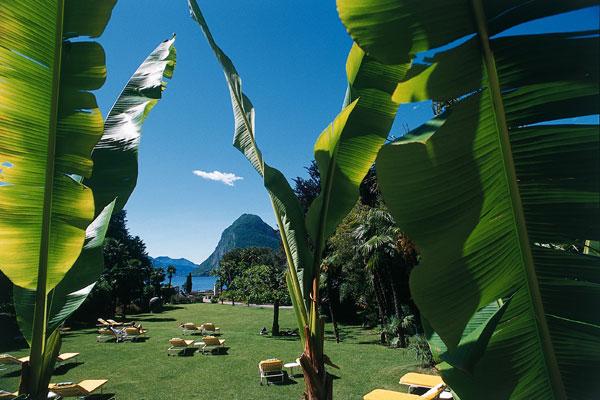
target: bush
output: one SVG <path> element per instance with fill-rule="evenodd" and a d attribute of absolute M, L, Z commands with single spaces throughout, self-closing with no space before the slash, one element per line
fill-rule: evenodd
<path fill-rule="evenodd" d="M 428 343 L 424 336 L 420 335 L 415 335 L 411 337 L 410 342 L 409 348 L 414 352 L 416 361 L 420 363 L 421 367 L 426 368 L 433 367 L 435 363 Z"/>
<path fill-rule="evenodd" d="M 215 304 L 219 302 L 219 297 L 217 296 L 213 296 L 212 298 L 211 296 L 210 302 L 213 304 Z"/>

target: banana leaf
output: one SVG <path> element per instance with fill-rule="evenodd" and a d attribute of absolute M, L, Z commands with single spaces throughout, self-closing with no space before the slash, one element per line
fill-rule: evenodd
<path fill-rule="evenodd" d="M 98 43 L 88 40 L 69 40 L 81 36 L 97 37 L 102 33 L 110 17 L 115 1 L 24 1 L 2 3 L 3 26 L 0 41 L 0 160 L 2 165 L 0 194 L 0 269 L 16 286 L 36 291 L 36 307 L 32 318 L 33 332 L 31 346 L 31 374 L 28 391 L 36 395 L 48 390 L 44 383 L 44 358 L 46 343 L 47 295 L 63 278 L 78 258 L 85 240 L 85 230 L 94 217 L 93 191 L 76 180 L 76 176 L 90 176 L 92 168 L 91 151 L 102 135 L 103 121 L 94 96 L 89 92 L 102 86 L 106 75 L 104 51 Z"/>
<path fill-rule="evenodd" d="M 563 251 L 549 244 L 572 243 L 582 240 L 597 240 L 600 233 L 599 182 L 600 163 L 598 125 L 560 124 L 554 121 L 598 113 L 598 31 L 502 36 L 495 35 L 517 24 L 595 4 L 590 1 L 424 2 L 371 0 L 338 0 L 339 15 L 355 41 L 370 55 L 385 63 L 414 58 L 418 52 L 444 48 L 397 86 L 393 99 L 401 103 L 428 100 L 439 102 L 454 101 L 445 112 L 399 140 L 383 147 L 376 162 L 379 183 L 385 200 L 400 228 L 415 241 L 422 254 L 421 263 L 410 276 L 411 293 L 422 314 L 451 353 L 459 347 L 471 319 L 491 302 L 512 296 L 472 374 L 448 362 L 440 365 L 442 376 L 463 400 L 472 398 L 515 399 L 591 399 L 599 392 L 600 356 L 600 319 L 596 310 L 600 302 L 600 265 L 597 257 Z"/>

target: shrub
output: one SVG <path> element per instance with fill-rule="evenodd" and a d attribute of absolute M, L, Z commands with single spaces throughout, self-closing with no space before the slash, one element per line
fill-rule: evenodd
<path fill-rule="evenodd" d="M 414 352 L 416 361 L 420 363 L 421 367 L 426 368 L 432 367 L 435 363 L 428 343 L 425 337 L 421 335 L 415 335 L 411 337 L 410 342 L 409 348 Z"/>

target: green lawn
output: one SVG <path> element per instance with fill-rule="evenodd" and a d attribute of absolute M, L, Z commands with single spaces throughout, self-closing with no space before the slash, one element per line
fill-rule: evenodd
<path fill-rule="evenodd" d="M 117 393 L 118 399 L 244 399 L 299 399 L 303 389 L 303 377 L 295 377 L 290 384 L 259 386 L 257 363 L 262 359 L 276 357 L 288 362 L 293 360 L 301 353 L 298 339 L 268 337 L 257 335 L 262 326 L 270 328 L 272 309 L 212 304 L 179 305 L 159 314 L 144 314 L 131 317 L 149 329 L 149 340 L 137 343 L 96 343 L 94 328 L 73 330 L 64 336 L 62 352 L 80 352 L 80 365 L 68 364 L 55 371 L 54 381 L 78 381 L 82 379 L 109 379 L 105 392 Z M 375 388 L 402 389 L 397 382 L 402 373 L 419 369 L 412 353 L 407 350 L 389 349 L 377 344 L 378 335 L 376 331 L 352 326 L 341 326 L 343 343 L 336 344 L 329 329 L 325 351 L 341 369 L 330 371 L 338 378 L 334 380 L 335 398 L 343 400 L 362 399 L 362 395 Z M 182 336 L 177 323 L 186 322 L 214 322 L 221 327 L 222 335 L 230 349 L 228 355 L 214 356 L 196 354 L 190 357 L 169 357 L 166 353 L 169 338 Z M 14 340 L 6 338 L 8 330 L 4 323 L 0 351 L 22 356 L 28 352 L 25 348 L 15 349 Z M 0 389 L 15 390 L 18 385 L 18 374 L 5 370 L 0 372 Z M 280 325 L 285 328 L 295 328 L 293 312 L 287 308 L 281 311 Z"/>

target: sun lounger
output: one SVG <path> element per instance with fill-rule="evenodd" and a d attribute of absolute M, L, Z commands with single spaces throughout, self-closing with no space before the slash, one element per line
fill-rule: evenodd
<path fill-rule="evenodd" d="M 201 342 L 196 342 L 193 340 L 187 340 L 179 338 L 172 338 L 169 342 L 171 346 L 167 350 L 167 355 L 184 355 L 188 354 L 191 350 L 193 352 L 204 344 Z"/>
<path fill-rule="evenodd" d="M 438 399 L 439 395 L 445 390 L 446 385 L 442 383 L 431 388 L 425 394 L 421 395 L 417 395 L 381 389 L 376 389 L 371 392 L 367 394 L 362 398 L 365 400 L 433 400 Z"/>
<path fill-rule="evenodd" d="M 431 388 L 437 385 L 444 383 L 440 376 L 425 374 L 411 372 L 406 374 L 401 377 L 399 383 L 411 387 L 427 388 Z"/>
<path fill-rule="evenodd" d="M 183 333 L 184 335 L 191 334 L 201 334 L 203 330 L 202 327 L 190 322 L 180 325 L 181 329 L 182 327 Z"/>
<path fill-rule="evenodd" d="M 203 335 L 216 335 L 220 334 L 220 328 L 215 326 L 214 324 L 209 322 L 210 323 L 205 323 L 201 325 Z"/>
<path fill-rule="evenodd" d="M 121 335 L 120 339 L 123 341 L 128 340 L 135 341 L 144 336 L 148 331 L 148 330 L 141 328 L 131 327 L 127 327 L 121 330 Z"/>
<path fill-rule="evenodd" d="M 222 348 L 225 342 L 225 340 L 223 339 L 219 339 L 213 336 L 205 336 L 200 343 L 204 343 L 203 344 L 201 348 L 202 353 L 205 354 L 209 352 L 211 352 L 216 349 Z"/>
<path fill-rule="evenodd" d="M 0 365 L 16 365 L 20 366 L 26 360 L 23 360 L 24 356 L 23 358 L 17 358 L 9 354 L 0 354 Z M 28 356 L 27 359 L 28 361 Z"/>
<path fill-rule="evenodd" d="M 120 339 L 122 335 L 120 331 L 118 331 L 113 328 L 101 328 L 98 330 L 98 334 L 99 334 L 96 338 L 97 342 L 106 342 L 114 340 L 118 342 Z"/>
<path fill-rule="evenodd" d="M 264 384 L 263 383 L 263 378 L 269 385 L 269 379 L 279 377 L 281 378 L 281 382 L 284 382 L 285 376 L 283 369 L 283 362 L 278 359 L 267 359 L 259 362 L 258 366 L 260 375 L 260 385 Z"/>
<path fill-rule="evenodd" d="M 91 395 L 91 394 L 99 389 L 101 394 L 102 392 L 103 386 L 109 381 L 105 379 L 100 380 L 84 380 L 78 383 L 67 382 L 63 383 L 51 384 L 49 385 L 49 389 L 56 394 L 59 398 L 68 397 L 82 397 L 84 398 Z"/>
<path fill-rule="evenodd" d="M 9 354 L 2 354 L 0 357 L 0 364 L 8 364 L 21 365 L 24 363 L 29 361 L 30 357 L 26 356 L 19 358 L 17 358 Z M 63 363 L 71 359 L 78 357 L 80 353 L 62 353 L 57 356 L 57 364 Z"/>
<path fill-rule="evenodd" d="M 111 325 L 110 323 L 105 320 L 101 318 L 98 318 L 97 321 L 98 323 L 95 325 L 98 327 L 110 327 Z"/>
<path fill-rule="evenodd" d="M 105 320 L 112 325 L 111 326 L 115 327 L 118 326 L 134 326 L 135 324 L 135 322 L 118 322 L 114 320 L 110 319 Z"/>
<path fill-rule="evenodd" d="M 0 399 L 4 400 L 5 399 L 15 399 L 18 395 L 18 393 L 16 392 L 9 392 L 4 390 L 0 390 Z"/>

